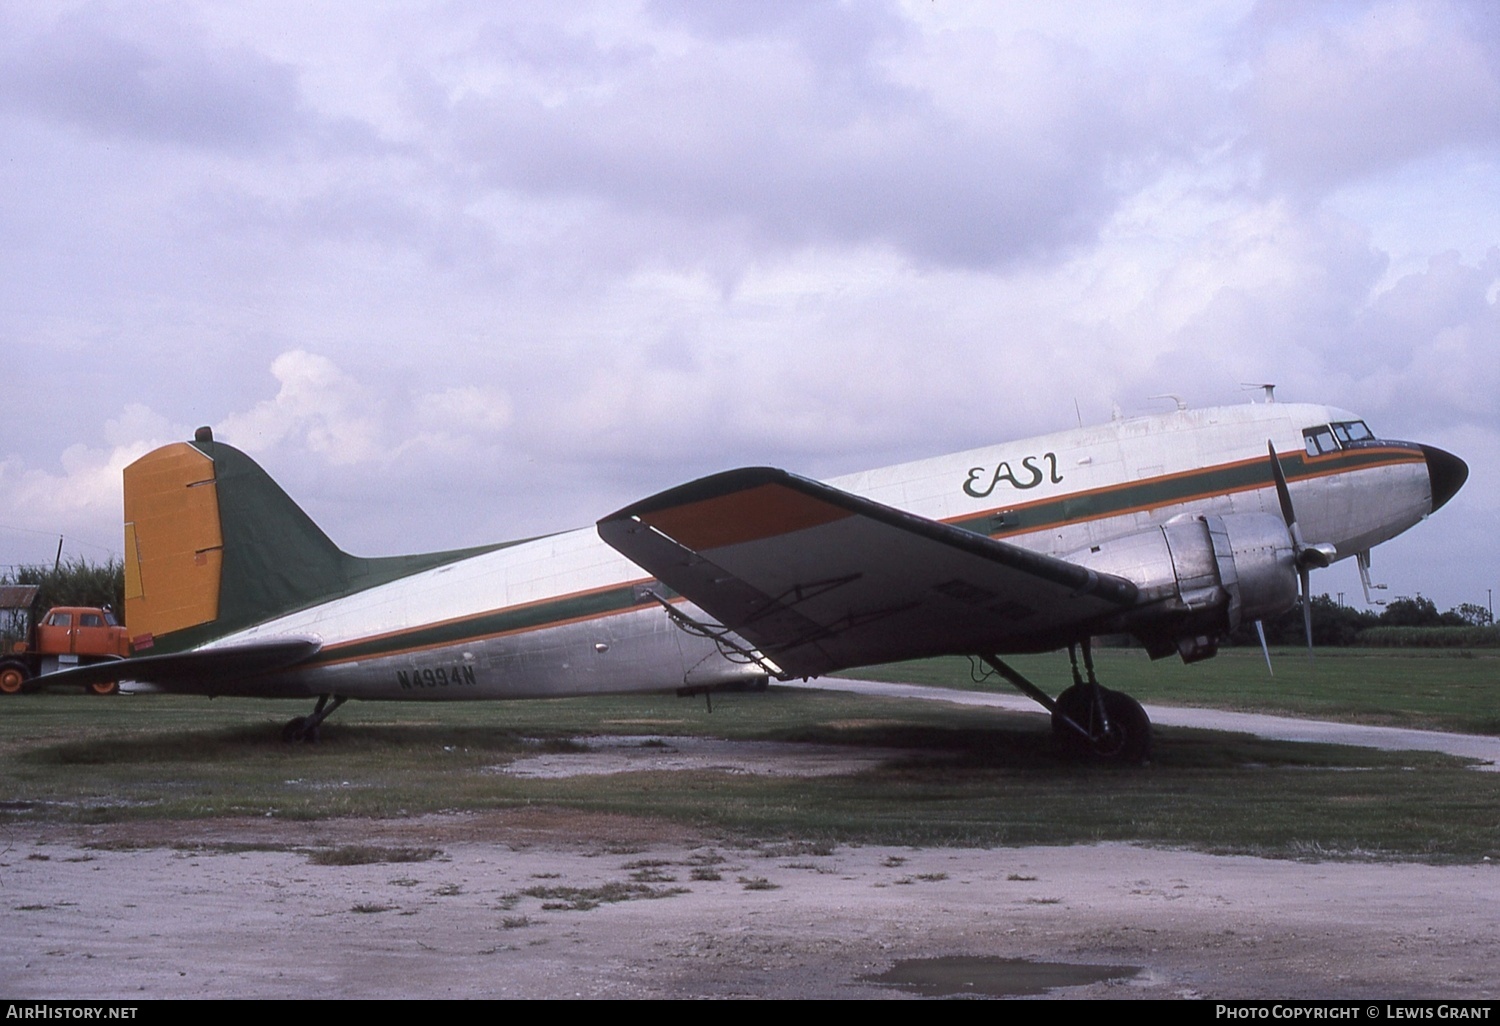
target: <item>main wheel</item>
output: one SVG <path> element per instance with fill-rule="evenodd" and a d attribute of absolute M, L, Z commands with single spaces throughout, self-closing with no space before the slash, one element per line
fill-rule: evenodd
<path fill-rule="evenodd" d="M 1102 730 L 1091 688 L 1086 685 L 1074 685 L 1062 692 L 1056 700 L 1057 711 L 1052 722 L 1054 737 L 1065 752 L 1102 761 L 1128 763 L 1143 763 L 1149 760 L 1151 740 L 1150 720 L 1141 705 L 1127 694 L 1100 687 L 1099 691 L 1108 723 L 1108 730 Z M 1062 720 L 1064 715 L 1089 733 L 1086 739 Z"/>
<path fill-rule="evenodd" d="M 28 677 L 25 667 L 17 663 L 10 663 L 0 664 L 0 694 L 9 695 L 19 694 L 23 689 Z"/>
<path fill-rule="evenodd" d="M 1071 720 L 1086 731 L 1090 731 L 1092 719 L 1092 700 L 1090 690 L 1084 685 L 1076 684 L 1067 688 L 1057 696 L 1051 723 L 1055 742 L 1066 752 L 1077 754 L 1088 751 L 1088 740 L 1077 733 L 1064 719 Z"/>
<path fill-rule="evenodd" d="M 86 693 L 103 696 L 112 695 L 118 693 L 119 687 L 117 681 L 109 681 L 90 684 L 85 687 Z"/>

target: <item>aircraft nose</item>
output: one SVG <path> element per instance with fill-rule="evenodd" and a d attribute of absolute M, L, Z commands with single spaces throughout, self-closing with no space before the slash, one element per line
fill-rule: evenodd
<path fill-rule="evenodd" d="M 1421 445 L 1429 471 L 1431 498 L 1431 511 L 1435 512 L 1450 500 L 1456 494 L 1466 481 L 1469 474 L 1468 465 L 1461 459 L 1443 450 L 1425 445 Z"/>

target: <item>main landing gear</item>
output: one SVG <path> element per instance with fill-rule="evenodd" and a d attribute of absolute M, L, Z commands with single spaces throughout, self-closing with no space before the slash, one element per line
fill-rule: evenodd
<path fill-rule="evenodd" d="M 282 741 L 289 743 L 303 742 L 316 743 L 319 738 L 319 727 L 323 721 L 345 702 L 347 697 L 325 695 L 319 697 L 314 712 L 306 717 L 297 717 L 289 721 L 282 729 Z"/>
<path fill-rule="evenodd" d="M 1125 763 L 1143 763 L 1149 761 L 1151 740 L 1150 721 L 1143 708 L 1129 695 L 1102 687 L 1095 676 L 1090 641 L 1086 639 L 1081 643 L 1086 678 L 1079 673 L 1077 645 L 1069 644 L 1073 683 L 1054 700 L 995 655 L 979 656 L 983 661 L 1024 694 L 1051 711 L 1053 735 L 1060 747 L 1069 755 L 1101 761 Z"/>

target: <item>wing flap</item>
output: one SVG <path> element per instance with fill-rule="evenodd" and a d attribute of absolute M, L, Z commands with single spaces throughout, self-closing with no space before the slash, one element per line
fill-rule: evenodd
<path fill-rule="evenodd" d="M 1136 601 L 1133 583 L 911 514 L 772 468 L 750 468 L 708 477 L 638 502 L 598 522 L 599 535 L 609 544 L 771 657 L 789 676 L 815 675 L 853 666 L 952 653 L 1039 650 L 1062 644 L 1082 624 L 1117 612 Z"/>

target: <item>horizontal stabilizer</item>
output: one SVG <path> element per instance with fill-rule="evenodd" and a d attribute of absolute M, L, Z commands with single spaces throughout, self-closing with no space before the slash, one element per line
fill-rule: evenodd
<path fill-rule="evenodd" d="M 1129 581 L 918 516 L 777 469 L 747 468 L 704 478 L 648 498 L 599 521 L 597 530 L 606 542 L 769 656 L 789 676 L 815 675 L 849 667 L 946 654 L 1047 650 L 1073 639 L 1086 624 L 1118 612 L 1135 601 L 1138 589 Z"/>
<path fill-rule="evenodd" d="M 144 656 L 93 664 L 42 676 L 35 682 L 45 687 L 52 684 L 87 685 L 125 680 L 158 685 L 165 690 L 203 690 L 198 685 L 221 685 L 254 675 L 285 669 L 304 661 L 318 652 L 322 643 L 314 639 L 285 637 L 155 656 Z"/>

